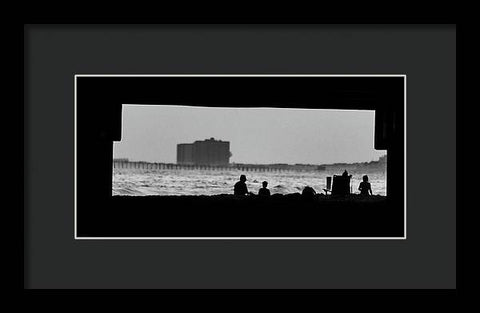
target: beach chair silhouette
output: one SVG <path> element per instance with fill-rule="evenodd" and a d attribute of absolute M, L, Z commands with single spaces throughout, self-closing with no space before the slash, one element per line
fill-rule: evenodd
<path fill-rule="evenodd" d="M 334 174 L 333 179 L 331 194 L 334 195 L 349 195 L 350 193 L 350 181 L 351 175 L 349 176 L 341 176 L 335 175 Z"/>
<path fill-rule="evenodd" d="M 332 183 L 332 178 L 333 177 L 330 176 L 326 177 L 326 188 L 323 189 L 326 195 L 328 195 L 328 191 L 329 192 L 331 193 L 332 191 L 331 187 Z"/>

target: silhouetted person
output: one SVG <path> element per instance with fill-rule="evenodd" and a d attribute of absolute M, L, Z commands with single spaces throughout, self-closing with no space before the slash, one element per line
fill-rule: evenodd
<path fill-rule="evenodd" d="M 245 182 L 247 180 L 245 175 L 241 175 L 240 177 L 240 181 L 237 182 L 234 186 L 234 195 L 239 195 L 243 196 L 247 194 L 249 194 L 248 189 Z"/>
<path fill-rule="evenodd" d="M 263 181 L 262 185 L 263 187 L 259 189 L 258 195 L 261 196 L 270 196 L 270 192 L 269 189 L 267 189 L 268 182 L 267 181 Z"/>
<path fill-rule="evenodd" d="M 348 174 L 347 170 L 344 170 L 343 174 L 339 176 L 340 175 L 335 175 L 333 176 L 332 187 L 332 195 L 339 196 L 344 196 L 350 194 L 350 182 L 352 175 Z"/>
<path fill-rule="evenodd" d="M 371 185 L 368 181 L 368 176 L 366 175 L 363 176 L 363 180 L 360 184 L 358 190 L 360 190 L 362 196 L 363 195 L 370 195 L 374 194 L 372 192 Z"/>
<path fill-rule="evenodd" d="M 312 200 L 314 197 L 316 193 L 316 191 L 311 187 L 307 186 L 303 189 L 302 194 L 302 198 L 306 199 L 307 200 Z"/>

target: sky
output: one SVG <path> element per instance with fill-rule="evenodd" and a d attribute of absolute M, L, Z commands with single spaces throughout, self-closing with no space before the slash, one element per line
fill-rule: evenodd
<path fill-rule="evenodd" d="M 127 158 L 133 161 L 176 163 L 176 144 L 181 143 L 188 143 L 213 137 L 218 140 L 229 141 L 232 155 L 229 163 L 251 163 L 256 164 L 287 163 L 320 164 L 366 162 L 376 160 L 387 151 L 374 149 L 374 111 L 321 110 L 317 109 L 237 108 L 217 108 L 159 105 L 123 105 L 122 118 L 122 140 L 114 143 L 114 158 Z"/>

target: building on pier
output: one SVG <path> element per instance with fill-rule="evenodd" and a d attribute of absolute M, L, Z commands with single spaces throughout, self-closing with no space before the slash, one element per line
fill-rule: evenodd
<path fill-rule="evenodd" d="M 195 165 L 194 158 L 193 149 L 194 145 L 192 144 L 178 144 L 177 147 L 177 164 L 191 165 Z"/>
<path fill-rule="evenodd" d="M 177 164 L 194 165 L 228 165 L 231 156 L 230 147 L 230 141 L 215 140 L 213 137 L 202 141 L 196 141 L 193 143 L 188 144 L 184 143 L 177 145 Z"/>

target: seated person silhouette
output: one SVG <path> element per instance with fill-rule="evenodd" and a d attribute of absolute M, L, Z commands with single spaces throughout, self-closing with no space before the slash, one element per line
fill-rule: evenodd
<path fill-rule="evenodd" d="M 303 199 L 310 200 L 312 200 L 316 194 L 316 192 L 312 187 L 308 186 L 306 186 L 303 190 L 301 195 Z"/>
<path fill-rule="evenodd" d="M 350 194 L 350 180 L 352 176 L 353 175 L 349 175 L 347 171 L 345 170 L 342 175 L 338 176 L 339 175 L 335 175 L 333 176 L 332 189 L 331 194 L 337 196 L 344 196 Z"/>
<path fill-rule="evenodd" d="M 267 181 L 263 181 L 262 185 L 263 187 L 259 189 L 258 195 L 261 196 L 270 196 L 270 192 L 268 188 L 267 187 L 268 183 Z"/>
<path fill-rule="evenodd" d="M 368 176 L 366 175 L 363 176 L 363 180 L 360 184 L 358 190 L 360 190 L 362 196 L 363 195 L 372 195 L 372 192 L 371 185 L 368 181 Z"/>
<path fill-rule="evenodd" d="M 245 175 L 241 175 L 240 177 L 240 181 L 237 182 L 234 186 L 234 195 L 238 195 L 243 196 L 249 194 L 248 189 L 245 182 L 247 180 Z"/>

